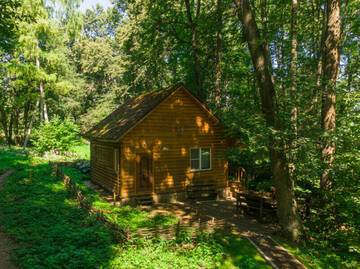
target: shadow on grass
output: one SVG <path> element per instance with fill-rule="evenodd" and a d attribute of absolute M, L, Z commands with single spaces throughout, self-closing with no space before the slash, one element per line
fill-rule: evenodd
<path fill-rule="evenodd" d="M 221 264 L 220 268 L 232 268 L 236 267 L 243 268 L 271 268 L 263 259 L 254 247 L 244 238 L 235 235 L 227 234 L 216 234 L 217 241 L 221 242 L 223 246 L 225 254 L 225 257 Z"/>
<path fill-rule="evenodd" d="M 0 175 L 7 171 L 8 170 L 12 169 L 21 170 L 26 168 L 29 162 L 29 155 L 26 154 L 22 154 L 20 150 L 8 149 L 0 149 Z"/>
<path fill-rule="evenodd" d="M 0 154 L 0 163 L 8 168 L 16 169 L 17 171 L 7 178 L 4 183 L 4 188 L 0 190 L 0 208 L 2 229 L 15 240 L 17 246 L 13 253 L 14 261 L 22 268 L 95 268 L 108 267 L 108 262 L 113 258 L 112 243 L 109 231 L 94 218 L 78 207 L 74 200 L 70 199 L 62 183 L 52 175 L 52 170 L 45 162 L 32 166 L 28 157 L 15 154 L 9 154 L 5 156 Z"/>
<path fill-rule="evenodd" d="M 105 215 L 111 220 L 114 221 L 116 215 L 117 223 L 118 225 L 127 227 L 128 225 L 132 231 L 133 230 L 150 227 L 161 226 L 165 226 L 177 223 L 178 220 L 176 216 L 172 214 L 157 214 L 151 217 L 149 211 L 138 208 L 133 208 L 129 206 L 121 206 L 121 207 L 112 205 L 108 202 L 101 198 L 99 193 L 84 183 L 84 180 L 88 180 L 88 175 L 80 173 L 77 168 L 68 168 L 64 167 L 63 169 L 64 173 L 70 177 L 77 185 L 81 190 L 86 198 L 92 203 L 94 207 L 105 211 Z"/>
<path fill-rule="evenodd" d="M 76 202 L 70 198 L 61 181 L 55 178 L 49 165 L 43 162 L 32 166 L 32 160 L 26 156 L 7 154 L 12 156 L 0 155 L 0 164 L 7 169 L 11 168 L 17 170 L 4 181 L 4 189 L 0 189 L 0 209 L 2 229 L 16 241 L 17 247 L 13 253 L 14 261 L 22 268 L 200 268 L 268 268 L 254 248 L 244 239 L 239 238 L 235 235 L 202 235 L 195 241 L 185 236 L 172 241 L 160 240 L 145 240 L 141 238 L 122 245 L 116 245 L 112 240 L 109 231 L 83 210 L 78 207 Z M 120 214 L 125 222 L 135 228 L 146 225 L 150 226 L 154 222 L 162 224 L 168 221 L 162 216 L 155 215 L 152 220 L 147 219 L 148 212 L 130 207 L 114 208 L 108 210 L 115 210 L 115 214 Z M 100 199 L 97 193 L 88 187 L 82 182 L 81 186 L 84 190 L 86 196 L 94 202 Z M 83 181 L 79 174 L 77 180 Z"/>

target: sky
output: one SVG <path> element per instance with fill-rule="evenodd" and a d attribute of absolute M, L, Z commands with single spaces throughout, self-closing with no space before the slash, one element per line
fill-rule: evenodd
<path fill-rule="evenodd" d="M 96 4 L 99 4 L 103 6 L 105 10 L 112 5 L 110 1 L 112 0 L 83 0 L 83 2 L 80 6 L 80 11 L 84 13 L 85 13 L 86 9 L 91 9 L 91 8 L 96 6 Z"/>

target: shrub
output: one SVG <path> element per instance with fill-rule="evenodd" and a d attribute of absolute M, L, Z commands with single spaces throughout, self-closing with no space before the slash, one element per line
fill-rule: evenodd
<path fill-rule="evenodd" d="M 63 120 L 57 117 L 52 120 L 39 126 L 34 132 L 33 142 L 35 149 L 39 154 L 43 155 L 47 151 L 52 150 L 67 151 L 71 147 L 79 143 L 79 133 L 77 125 L 68 119 Z"/>

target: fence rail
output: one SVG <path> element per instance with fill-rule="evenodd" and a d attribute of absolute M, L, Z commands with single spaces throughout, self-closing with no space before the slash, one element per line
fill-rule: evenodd
<path fill-rule="evenodd" d="M 62 171 L 63 170 L 58 168 L 62 166 L 56 163 L 50 163 L 50 166 L 52 166 L 56 173 L 56 177 L 61 179 L 69 193 L 77 200 L 81 208 L 85 210 L 90 214 L 96 216 L 96 219 L 109 229 L 113 236 L 117 241 L 124 241 L 128 239 L 130 234 L 129 229 L 118 225 L 110 220 L 105 216 L 103 211 L 92 206 L 92 203 L 85 198 L 80 189 L 73 180 Z"/>
<path fill-rule="evenodd" d="M 233 225 L 229 224 L 224 220 L 209 219 L 199 218 L 185 222 L 180 221 L 176 224 L 167 226 L 161 225 L 156 225 L 153 227 L 142 228 L 132 232 L 130 232 L 130 228 L 121 226 L 113 222 L 106 217 L 103 210 L 93 207 L 91 202 L 86 199 L 79 188 L 73 180 L 62 171 L 61 167 L 70 167 L 72 166 L 70 162 L 56 163 L 49 162 L 50 166 L 52 166 L 56 174 L 56 177 L 61 179 L 69 193 L 77 200 L 80 206 L 90 214 L 96 216 L 97 220 L 109 229 L 115 240 L 122 242 L 128 240 L 132 237 L 160 238 L 173 239 L 184 233 L 192 238 L 196 238 L 199 232 L 230 231 L 232 230 Z"/>

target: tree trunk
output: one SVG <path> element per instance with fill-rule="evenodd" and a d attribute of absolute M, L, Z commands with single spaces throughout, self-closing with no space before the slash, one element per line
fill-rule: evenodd
<path fill-rule="evenodd" d="M 7 138 L 8 140 L 7 142 L 8 146 L 12 145 L 12 141 L 13 127 L 13 123 L 14 117 L 13 119 L 13 114 L 11 114 L 10 119 L 9 125 L 8 128 L 8 134 Z"/>
<path fill-rule="evenodd" d="M 323 57 L 322 48 L 324 43 L 325 27 L 322 27 L 321 33 L 320 36 L 316 36 L 318 42 L 315 42 L 313 50 L 314 50 L 314 54 L 317 60 L 317 65 L 314 71 L 316 75 L 315 79 L 316 79 L 315 85 L 312 97 L 312 101 L 309 108 L 307 109 L 306 113 L 311 113 L 314 117 L 315 118 L 317 114 L 318 110 L 319 98 L 321 90 L 321 80 L 323 72 Z M 322 10 L 320 3 L 316 1 L 317 6 L 313 8 L 317 10 L 318 10 L 317 19 L 317 21 L 323 20 L 322 24 L 325 25 L 325 18 L 326 16 Z M 314 126 L 317 126 L 319 123 L 316 119 L 314 122 Z M 315 45 L 318 44 L 318 46 Z"/>
<path fill-rule="evenodd" d="M 39 106 L 40 101 L 40 97 L 36 102 L 34 110 L 29 126 L 24 142 L 23 149 L 24 152 L 25 150 L 31 133 L 34 120 L 36 116 L 37 110 Z"/>
<path fill-rule="evenodd" d="M 242 24 L 244 37 L 248 44 L 260 91 L 263 115 L 269 128 L 273 128 L 275 132 L 279 130 L 279 126 L 277 118 L 277 107 L 275 91 L 269 66 L 265 63 L 267 58 L 265 46 L 261 41 L 260 35 L 256 23 L 254 15 L 250 7 L 248 0 L 234 0 L 237 7 L 238 16 Z M 296 201 L 294 197 L 294 183 L 290 177 L 285 152 L 273 133 L 269 140 L 269 148 L 271 165 L 275 183 L 276 193 L 276 197 L 278 205 L 278 209 L 277 213 L 279 218 L 280 224 L 286 236 L 295 241 L 298 239 L 299 232 L 302 226 L 301 221 L 298 215 Z"/>
<path fill-rule="evenodd" d="M 222 23 L 223 25 L 222 16 L 223 11 L 222 8 L 222 0 L 217 0 L 217 24 L 218 28 L 217 32 L 216 59 L 216 65 L 217 63 L 216 70 L 215 97 L 215 104 L 216 108 L 219 108 L 221 103 L 221 99 L 222 75 L 222 44 L 223 40 L 222 31 Z"/>
<path fill-rule="evenodd" d="M 46 102 L 45 101 L 45 95 L 43 87 L 43 83 L 44 82 L 40 81 L 39 89 L 40 89 L 41 107 L 41 115 L 43 115 L 45 122 L 49 122 L 48 118 Z M 39 71 L 40 71 L 40 62 L 38 57 L 36 57 L 36 65 Z M 41 118 L 42 120 L 42 117 Z"/>
<path fill-rule="evenodd" d="M 322 128 L 325 134 L 323 139 L 322 160 L 325 168 L 321 176 L 320 185 L 323 190 L 331 188 L 332 183 L 330 178 L 331 168 L 334 162 L 335 142 L 332 136 L 336 128 L 336 112 L 335 108 L 336 104 L 336 82 L 338 74 L 339 64 L 339 46 L 341 29 L 340 6 L 340 0 L 327 0 L 326 7 L 326 18 L 327 16 L 323 48 L 323 68 L 322 91 L 322 103 L 321 116 Z"/>
<path fill-rule="evenodd" d="M 291 109 L 290 117 L 291 123 L 292 128 L 293 138 L 290 144 L 290 156 L 289 171 L 292 178 L 295 182 L 295 154 L 293 154 L 292 150 L 295 146 L 296 148 L 297 134 L 298 129 L 297 124 L 297 113 L 298 115 L 297 106 L 297 83 L 296 78 L 298 53 L 297 50 L 298 43 L 297 38 L 297 12 L 298 4 L 297 0 L 292 0 L 291 21 L 291 33 L 290 31 L 291 38 L 291 50 L 290 73 L 290 96 L 293 103 Z"/>
<path fill-rule="evenodd" d="M 8 142 L 9 139 L 8 138 L 9 134 L 8 131 L 7 118 L 7 114 L 4 109 L 5 108 L 1 108 L 0 110 L 1 116 L 1 120 L 3 127 L 6 141 Z"/>
<path fill-rule="evenodd" d="M 201 4 L 201 0 L 197 0 L 197 5 L 195 19 L 194 21 L 191 14 L 191 10 L 189 0 L 185 0 L 185 1 L 187 16 L 191 33 L 192 38 L 191 41 L 191 47 L 194 59 L 195 75 L 195 77 L 198 89 L 199 97 L 204 98 L 205 98 L 205 95 L 202 83 L 202 75 L 201 68 L 200 59 L 197 42 L 197 36 L 196 32 L 197 23 L 200 13 Z"/>
<path fill-rule="evenodd" d="M 29 115 L 29 111 L 31 104 L 31 102 L 29 101 L 25 103 L 24 107 L 23 126 L 23 130 L 21 142 L 23 144 L 26 134 L 27 127 Z"/>
<path fill-rule="evenodd" d="M 20 144 L 19 127 L 19 120 L 20 114 L 19 116 L 19 111 L 16 109 L 14 112 L 14 129 L 13 127 L 14 131 L 14 141 L 16 146 L 19 146 Z"/>

